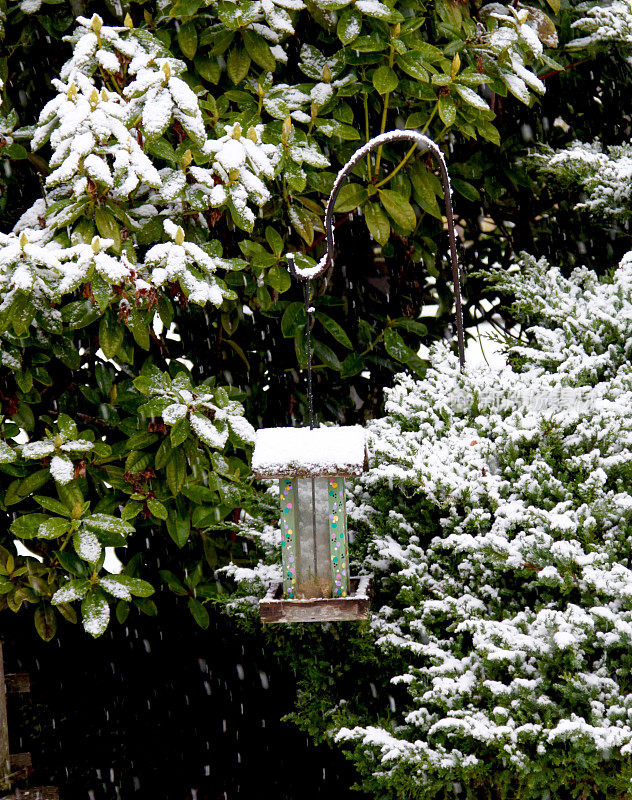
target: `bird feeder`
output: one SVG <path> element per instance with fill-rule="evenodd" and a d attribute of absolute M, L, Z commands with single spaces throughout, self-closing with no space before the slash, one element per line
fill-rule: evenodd
<path fill-rule="evenodd" d="M 282 428 L 262 429 L 257 432 L 252 467 L 256 478 L 279 478 L 283 581 L 273 583 L 259 607 L 263 623 L 365 619 L 368 615 L 372 576 L 349 577 L 348 547 L 345 506 L 345 477 L 362 475 L 366 462 L 365 434 L 360 426 L 315 428 L 313 410 L 311 331 L 313 309 L 310 299 L 310 283 L 333 269 L 334 247 L 334 207 L 342 185 L 354 167 L 374 149 L 403 141 L 412 142 L 432 155 L 438 166 L 443 188 L 453 281 L 458 353 L 461 368 L 465 361 L 464 336 L 456 237 L 447 165 L 439 146 L 419 131 L 404 129 L 380 134 L 358 149 L 336 176 L 325 210 L 326 252 L 316 265 L 299 269 L 292 254 L 287 255 L 288 266 L 293 277 L 303 282 L 306 324 L 307 392 L 309 411 L 309 428 Z"/>
<path fill-rule="evenodd" d="M 263 623 L 279 622 L 359 620 L 368 617 L 369 599 L 368 594 L 369 580 L 350 577 L 349 566 L 345 487 L 345 478 L 362 475 L 367 463 L 365 432 L 360 426 L 301 428 L 268 428 L 257 431 L 252 464 L 253 474 L 258 478 L 275 478 L 279 480 L 280 518 L 283 582 L 273 584 L 259 606 Z"/>

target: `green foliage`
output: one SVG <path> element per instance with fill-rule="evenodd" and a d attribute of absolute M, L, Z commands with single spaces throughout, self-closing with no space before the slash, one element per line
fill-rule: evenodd
<path fill-rule="evenodd" d="M 253 430 L 243 417 L 269 416 L 283 397 L 282 415 L 295 417 L 305 401 L 295 387 L 296 368 L 306 364 L 304 313 L 287 270 L 285 252 L 296 250 L 298 264 L 311 264 L 322 235 L 323 208 L 336 172 L 359 143 L 399 122 L 428 132 L 436 141 L 501 141 L 489 97 L 512 94 L 529 106 L 544 88 L 532 70 L 550 63 L 543 46 L 555 46 L 554 27 L 541 10 L 476 13 L 468 4 L 402 2 L 176 2 L 124 6 L 120 27 L 99 16 L 70 18 L 66 8 L 10 4 L 4 41 L 29 41 L 42 26 L 54 38 L 67 33 L 67 61 L 50 71 L 54 81 L 37 119 L 20 119 L 5 98 L 2 154 L 28 178 L 22 196 L 33 190 L 12 231 L 1 234 L 2 442 L 2 504 L 12 516 L 4 543 L 12 551 L 15 536 L 42 560 L 19 555 L 1 603 L 15 611 L 28 604 L 39 609 L 37 629 L 49 638 L 57 612 L 71 620 L 80 602 L 86 628 L 96 636 L 108 625 L 112 601 L 120 622 L 129 603 L 145 614 L 155 614 L 155 602 L 106 577 L 104 548 L 115 547 L 128 577 L 147 579 L 157 587 L 159 567 L 170 566 L 167 587 L 182 587 L 195 621 L 207 626 L 206 604 L 223 593 L 216 570 L 230 560 L 248 560 L 233 548 L 234 527 L 243 511 L 256 510 L 262 501 L 250 486 L 248 459 Z M 443 316 L 451 313 L 432 235 L 441 228 L 440 184 L 421 153 L 385 147 L 359 166 L 339 199 L 341 214 L 357 215 L 364 239 L 380 259 L 401 250 L 410 266 L 427 270 L 394 306 L 356 317 L 348 291 L 327 293 L 325 282 L 313 288 L 315 372 L 326 408 L 350 379 L 359 383 L 405 368 L 420 376 L 427 366 L 417 353 L 420 339 L 441 333 L 418 319 L 423 294 L 439 299 Z M 462 195 L 477 198 L 476 177 L 456 164 Z M 39 187 L 28 170 L 40 172 Z"/>

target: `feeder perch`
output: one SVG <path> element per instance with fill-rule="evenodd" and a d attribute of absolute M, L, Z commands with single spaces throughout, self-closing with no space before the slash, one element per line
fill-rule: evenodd
<path fill-rule="evenodd" d="M 345 486 L 345 478 L 361 475 L 366 468 L 367 460 L 365 432 L 361 426 L 305 428 L 268 428 L 257 431 L 252 464 L 253 474 L 258 478 L 279 478 L 279 486 L 283 582 L 272 586 L 259 606 L 263 623 L 281 622 L 359 620 L 368 617 L 370 578 L 352 578 L 349 573 Z"/>

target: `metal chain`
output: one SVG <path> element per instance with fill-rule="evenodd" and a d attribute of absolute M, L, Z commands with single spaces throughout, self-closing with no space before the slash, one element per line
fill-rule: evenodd
<path fill-rule="evenodd" d="M 308 398 L 309 422 L 310 430 L 314 430 L 313 395 L 312 370 L 311 326 L 311 319 L 310 290 L 311 280 L 304 280 L 304 301 L 306 317 L 306 344 L 308 388 L 307 392 Z"/>
<path fill-rule="evenodd" d="M 306 346 L 308 381 L 308 387 L 307 391 L 308 399 L 309 420 L 310 430 L 314 430 L 313 397 L 312 367 L 311 330 L 311 319 L 310 290 L 311 282 L 308 280 L 304 280 L 304 302 L 306 318 Z M 311 481 L 312 521 L 312 547 L 313 571 L 314 581 L 318 581 L 318 545 L 316 514 L 316 493 L 315 480 L 312 476 Z"/>

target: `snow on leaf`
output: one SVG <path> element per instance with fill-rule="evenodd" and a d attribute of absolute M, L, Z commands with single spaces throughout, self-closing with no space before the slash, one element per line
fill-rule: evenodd
<path fill-rule="evenodd" d="M 73 463 L 68 457 L 56 455 L 51 459 L 50 468 L 51 474 L 55 481 L 63 485 L 71 482 L 74 478 L 74 467 Z"/>
<path fill-rule="evenodd" d="M 82 599 L 88 591 L 90 585 L 89 582 L 83 579 L 76 579 L 70 581 L 56 591 L 51 600 L 52 605 L 71 602 L 77 599 Z"/>
<path fill-rule="evenodd" d="M 102 577 L 99 582 L 99 585 L 114 597 L 120 600 L 131 600 L 131 595 L 129 589 L 115 577 L 110 576 L 108 577 Z"/>
<path fill-rule="evenodd" d="M 5 464 L 13 462 L 17 458 L 17 454 L 13 448 L 7 443 L 3 441 L 0 441 L 0 464 Z"/>
<path fill-rule="evenodd" d="M 191 427 L 198 437 L 205 443 L 211 447 L 221 449 L 225 445 L 228 438 L 228 431 L 225 426 L 221 429 L 209 419 L 201 414 L 196 412 L 191 414 L 190 419 Z"/>
<path fill-rule="evenodd" d="M 51 454 L 55 451 L 55 444 L 50 440 L 43 440 L 45 441 L 40 441 L 28 443 L 21 446 L 21 452 L 23 457 L 28 458 L 37 459 L 45 457 Z"/>
<path fill-rule="evenodd" d="M 186 416 L 188 410 L 186 405 L 181 403 L 175 403 L 168 406 L 163 410 L 162 415 L 165 422 L 170 425 L 174 425 L 178 421 Z"/>
<path fill-rule="evenodd" d="M 91 589 L 84 599 L 81 606 L 83 627 L 86 631 L 94 637 L 101 635 L 107 628 L 110 616 L 110 610 L 106 599 L 101 593 Z"/>
<path fill-rule="evenodd" d="M 75 550 L 78 556 L 89 563 L 95 563 L 101 555 L 102 551 L 102 546 L 94 533 L 84 527 L 73 535 L 73 542 Z"/>
<path fill-rule="evenodd" d="M 227 420 L 231 431 L 243 442 L 251 444 L 254 443 L 255 437 L 255 430 L 245 417 L 236 415 L 228 415 Z"/>
<path fill-rule="evenodd" d="M 59 517 L 52 517 L 39 525 L 37 536 L 38 538 L 47 539 L 55 539 L 67 533 L 70 527 L 70 523 L 69 520 Z"/>
<path fill-rule="evenodd" d="M 74 453 L 82 453 L 91 451 L 94 447 L 94 442 L 83 439 L 74 440 L 68 441 L 61 445 L 60 449 L 65 452 Z"/>
<path fill-rule="evenodd" d="M 93 532 L 97 533 L 102 532 L 106 532 L 123 535 L 127 535 L 134 532 L 134 527 L 129 523 L 117 517 L 111 515 L 100 513 L 96 513 L 88 516 L 83 519 L 83 523 L 84 527 Z"/>
<path fill-rule="evenodd" d="M 222 259 L 210 256 L 200 247 L 190 242 L 184 241 L 184 235 L 181 228 L 175 225 L 169 220 L 164 221 L 165 230 L 175 241 L 155 245 L 146 253 L 145 266 L 153 268 L 148 280 L 155 286 L 160 287 L 169 282 L 178 282 L 190 301 L 202 305 L 208 302 L 218 307 L 227 299 L 235 299 L 235 293 L 227 288 L 225 284 L 214 275 L 218 268 L 231 269 L 230 263 Z"/>

